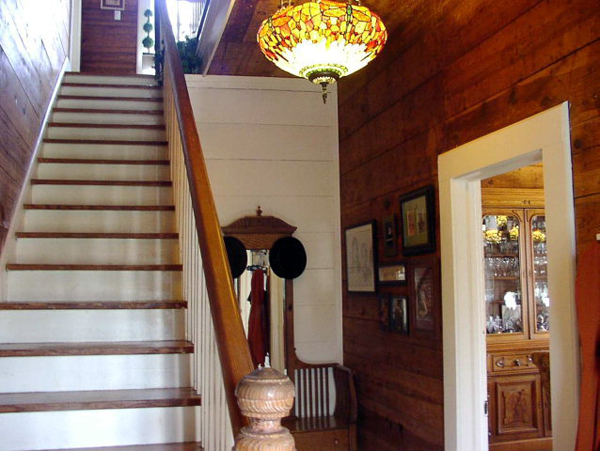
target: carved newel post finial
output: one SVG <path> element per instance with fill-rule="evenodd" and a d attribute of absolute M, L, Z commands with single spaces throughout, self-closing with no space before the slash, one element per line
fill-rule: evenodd
<path fill-rule="evenodd" d="M 236 389 L 236 394 L 242 414 L 250 419 L 250 425 L 243 428 L 237 436 L 233 451 L 296 451 L 294 440 L 288 429 L 281 425 L 281 419 L 288 415 L 293 405 L 294 395 L 294 385 L 288 377 L 271 368 L 259 368 L 242 379 Z"/>

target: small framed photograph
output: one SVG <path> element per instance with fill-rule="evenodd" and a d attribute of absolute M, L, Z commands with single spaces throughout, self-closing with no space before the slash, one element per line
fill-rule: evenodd
<path fill-rule="evenodd" d="M 375 258 L 375 221 L 350 227 L 345 230 L 346 272 L 348 292 L 374 293 L 376 289 Z"/>
<path fill-rule="evenodd" d="M 381 330 L 386 331 L 390 331 L 391 326 L 390 319 L 390 295 L 387 293 L 382 293 L 378 295 L 378 300 L 379 322 Z"/>
<path fill-rule="evenodd" d="M 388 285 L 401 285 L 407 283 L 406 272 L 406 265 L 403 263 L 397 263 L 393 264 L 388 264 L 382 265 L 381 263 L 378 267 L 378 283 Z"/>
<path fill-rule="evenodd" d="M 400 197 L 400 205 L 402 229 L 402 236 L 403 256 L 415 255 L 433 252 L 436 250 L 435 236 L 436 238 L 435 221 L 434 198 L 434 190 L 433 186 L 429 186 L 409 193 Z"/>
<path fill-rule="evenodd" d="M 409 330 L 408 303 L 407 296 L 392 296 L 390 299 L 390 316 L 391 330 L 408 336 Z"/>
<path fill-rule="evenodd" d="M 125 9 L 125 0 L 100 0 L 100 8 L 102 9 L 115 10 L 121 10 L 121 11 Z"/>
<path fill-rule="evenodd" d="M 437 334 L 437 312 L 439 308 L 439 290 L 437 282 L 439 276 L 438 261 L 436 257 L 412 261 L 409 270 L 409 292 L 411 300 L 411 312 L 412 327 L 415 334 L 431 338 L 435 338 Z"/>
<path fill-rule="evenodd" d="M 390 215 L 383 218 L 382 224 L 383 232 L 383 241 L 384 255 L 387 257 L 395 257 L 397 254 L 397 232 L 396 219 L 395 215 Z"/>

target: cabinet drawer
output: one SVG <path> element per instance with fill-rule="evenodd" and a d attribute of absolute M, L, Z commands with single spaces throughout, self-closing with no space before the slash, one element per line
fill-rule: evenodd
<path fill-rule="evenodd" d="M 520 371 L 528 371 L 537 370 L 537 368 L 533 361 L 531 353 L 516 353 L 514 354 L 492 354 L 488 362 L 489 367 L 488 370 L 493 373 L 500 373 Z"/>

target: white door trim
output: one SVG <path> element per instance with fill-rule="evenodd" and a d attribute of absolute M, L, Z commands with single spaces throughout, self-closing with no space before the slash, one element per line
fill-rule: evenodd
<path fill-rule="evenodd" d="M 574 292 L 576 249 L 568 102 L 553 108 L 440 155 L 438 161 L 440 202 L 444 378 L 445 450 L 488 450 L 487 421 L 483 408 L 487 393 L 486 378 L 484 314 L 484 290 L 482 272 L 483 252 L 481 244 L 481 180 L 534 163 L 543 162 L 546 206 L 547 241 L 551 328 L 550 340 L 552 391 L 552 416 L 554 449 L 567 451 L 574 448 L 577 425 L 579 386 L 579 364 Z"/>
<path fill-rule="evenodd" d="M 81 52 L 81 33 L 82 15 L 81 17 L 82 8 L 81 4 L 83 0 L 71 0 L 71 16 L 70 39 L 70 49 L 69 53 L 70 65 L 69 71 L 78 72 L 80 71 Z"/>

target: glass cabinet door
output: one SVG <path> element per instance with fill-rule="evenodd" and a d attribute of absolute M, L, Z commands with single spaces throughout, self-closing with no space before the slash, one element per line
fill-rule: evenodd
<path fill-rule="evenodd" d="M 546 232 L 545 215 L 534 212 L 530 214 L 529 224 L 531 240 L 533 265 L 533 295 L 535 306 L 535 312 L 534 329 L 536 333 L 540 333 L 548 332 L 550 327 L 549 322 L 549 310 L 550 300 L 548 296 L 547 271 Z"/>
<path fill-rule="evenodd" d="M 524 328 L 521 279 L 520 236 L 521 219 L 517 214 L 505 215 L 487 214 L 483 218 L 482 230 L 483 234 L 486 314 L 486 331 L 488 335 L 523 334 Z"/>

